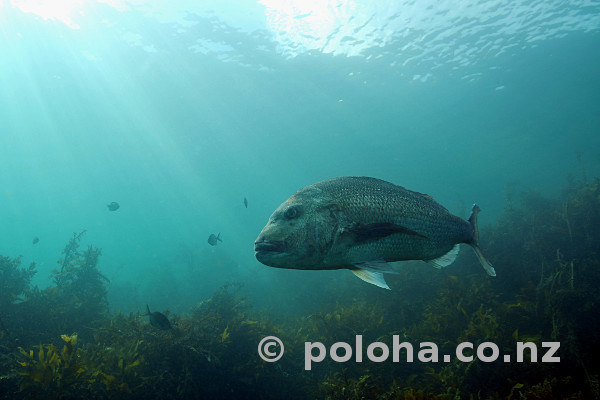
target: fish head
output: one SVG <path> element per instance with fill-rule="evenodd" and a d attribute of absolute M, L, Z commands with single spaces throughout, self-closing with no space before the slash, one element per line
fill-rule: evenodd
<path fill-rule="evenodd" d="M 323 269 L 323 260 L 333 243 L 333 239 L 338 228 L 338 208 L 326 194 L 318 188 L 308 187 L 296 193 L 276 209 L 271 216 L 255 242 L 256 258 L 262 263 L 271 267 L 299 269 Z"/>

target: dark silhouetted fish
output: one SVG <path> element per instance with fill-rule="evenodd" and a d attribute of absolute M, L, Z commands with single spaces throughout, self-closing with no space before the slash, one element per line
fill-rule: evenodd
<path fill-rule="evenodd" d="M 167 317 L 163 314 L 159 312 L 151 312 L 148 305 L 147 306 L 147 314 L 149 317 L 151 325 L 157 328 L 164 330 L 168 330 L 172 328 L 172 327 Z"/>
<path fill-rule="evenodd" d="M 470 218 L 466 221 L 452 214 L 429 196 L 415 192 L 382 180 L 366 177 L 342 177 L 323 181 L 301 189 L 276 209 L 255 242 L 256 258 L 262 263 L 272 267 L 314 270 L 349 269 L 361 279 L 381 287 L 389 289 L 382 274 L 395 272 L 389 262 L 408 260 L 423 260 L 438 268 L 449 265 L 456 259 L 460 243 L 466 243 L 473 248 L 481 264 L 489 275 L 495 276 L 494 268 L 483 256 L 478 243 L 477 216 L 479 209 L 475 204 Z"/>
<path fill-rule="evenodd" d="M 34 237 L 32 241 L 32 245 L 33 243 L 34 245 L 38 243 L 39 242 L 39 238 L 38 237 Z"/>
<path fill-rule="evenodd" d="M 219 240 L 220 241 L 222 242 L 223 241 L 221 240 L 220 233 L 216 236 L 213 234 L 210 235 L 208 239 L 208 243 L 213 246 L 216 246 Z"/>
<path fill-rule="evenodd" d="M 107 205 L 109 211 L 115 211 L 119 209 L 120 207 L 120 205 L 116 202 L 111 202 L 111 203 Z"/>
<path fill-rule="evenodd" d="M 246 197 L 244 197 L 244 202 L 245 208 L 248 208 L 248 202 Z"/>

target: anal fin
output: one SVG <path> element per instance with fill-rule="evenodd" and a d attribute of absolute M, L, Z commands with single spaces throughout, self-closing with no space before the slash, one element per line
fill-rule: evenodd
<path fill-rule="evenodd" d="M 456 244 L 449 252 L 445 254 L 440 257 L 430 260 L 424 260 L 428 263 L 439 269 L 446 267 L 454 262 L 458 254 L 460 249 L 460 245 Z"/>

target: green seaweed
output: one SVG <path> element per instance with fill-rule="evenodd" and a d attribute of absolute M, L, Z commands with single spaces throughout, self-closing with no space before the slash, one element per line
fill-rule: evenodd
<path fill-rule="evenodd" d="M 0 397 L 74 399 L 78 398 L 145 399 L 172 398 L 260 398 L 393 399 L 493 399 L 600 398 L 600 365 L 590 350 L 597 347 L 600 318 L 597 308 L 600 282 L 600 187 L 598 179 L 569 183 L 559 198 L 547 198 L 535 191 L 513 193 L 504 215 L 496 225 L 482 228 L 482 246 L 497 268 L 498 276 L 492 279 L 482 274 L 475 258 L 461 253 L 455 264 L 439 272 L 419 263 L 410 263 L 389 279 L 394 291 L 357 290 L 356 282 L 338 277 L 326 287 L 337 292 L 316 311 L 274 319 L 273 314 L 253 307 L 242 283 L 228 283 L 185 313 L 169 313 L 173 330 L 156 331 L 140 313 L 108 313 L 106 287 L 108 281 L 98 268 L 102 251 L 92 246 L 80 251 L 83 233 L 72 235 L 53 274 L 53 286 L 41 290 L 29 284 L 36 268 L 20 269 L 20 258 L 0 257 L 2 314 L 0 320 Z M 356 335 L 361 335 L 365 344 L 378 341 L 391 345 L 394 336 L 417 347 L 420 342 L 430 341 L 438 344 L 440 354 L 453 354 L 457 343 L 467 341 L 476 346 L 484 342 L 495 342 L 502 353 L 516 358 L 516 342 L 531 342 L 538 346 L 538 362 L 527 352 L 523 363 L 497 361 L 485 364 L 476 355 L 471 362 L 461 362 L 454 357 L 447 363 L 372 361 L 337 363 L 328 358 L 304 372 L 304 343 L 320 341 L 327 347 L 342 340 L 354 346 Z M 255 350 L 262 337 L 276 335 L 285 343 L 285 356 L 277 363 L 268 363 L 259 358 Z M 560 363 L 541 363 L 542 342 L 560 341 Z"/>

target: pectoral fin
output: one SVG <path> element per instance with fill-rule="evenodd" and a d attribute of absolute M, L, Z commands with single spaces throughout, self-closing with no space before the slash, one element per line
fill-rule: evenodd
<path fill-rule="evenodd" d="M 356 242 L 361 242 L 380 239 L 396 233 L 418 236 L 424 238 L 427 236 L 422 235 L 417 232 L 403 226 L 391 223 L 373 223 L 371 224 L 357 224 L 344 228 L 342 232 L 351 234 Z"/>
<path fill-rule="evenodd" d="M 373 272 L 388 273 L 395 274 L 399 274 L 399 272 L 393 269 L 391 264 L 382 259 L 376 259 L 378 260 L 373 260 L 365 262 L 356 262 L 352 265 L 357 268 Z"/>

